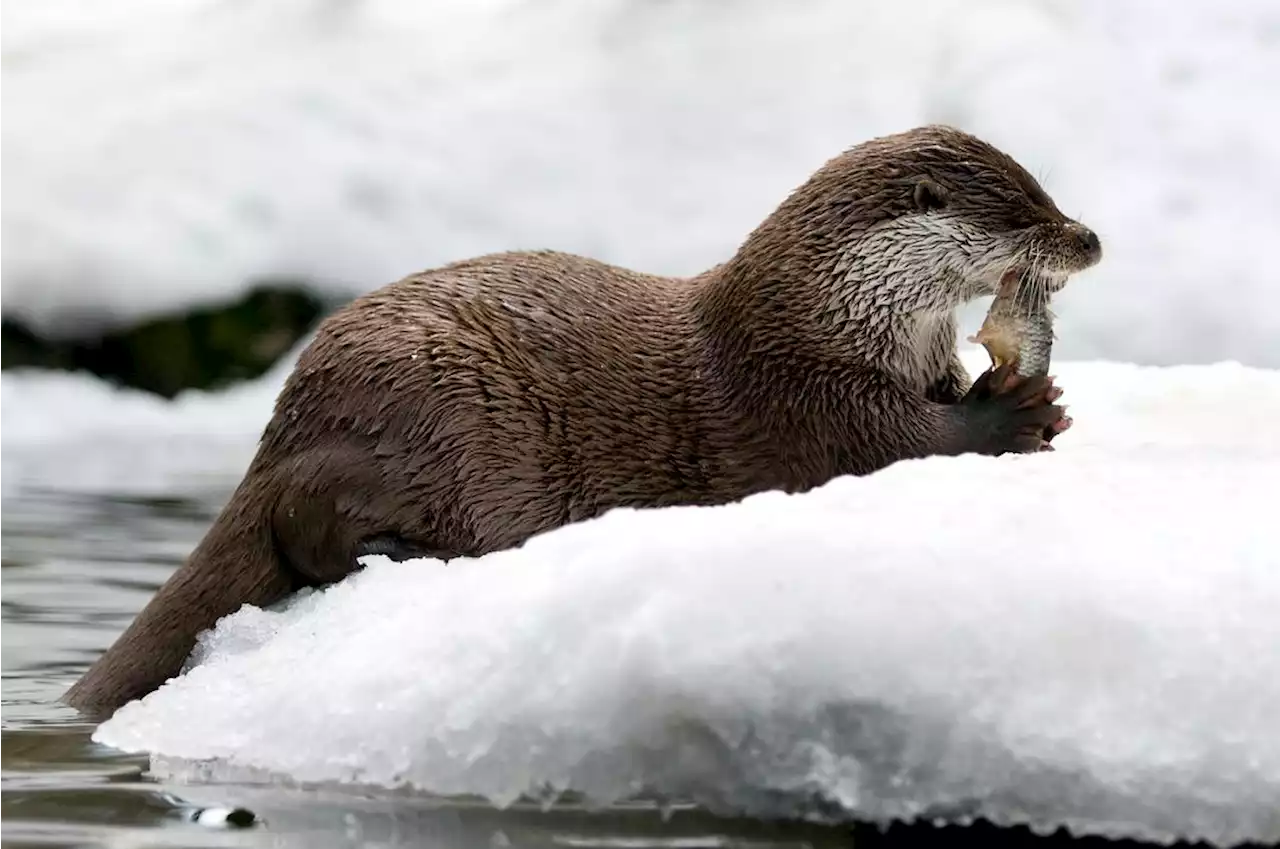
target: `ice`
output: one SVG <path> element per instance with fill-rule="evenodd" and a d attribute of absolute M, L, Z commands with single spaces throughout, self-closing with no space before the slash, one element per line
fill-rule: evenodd
<path fill-rule="evenodd" d="M 123 320 L 231 295 L 266 275 L 300 278 L 339 293 L 363 291 L 427 266 L 495 249 L 554 246 L 657 272 L 694 272 L 725 258 L 756 223 L 823 160 L 861 139 L 928 121 L 955 122 L 1005 147 L 1039 175 L 1067 213 L 1080 215 L 1101 233 L 1107 258 L 1060 298 L 1060 357 L 1168 364 L 1222 360 L 1280 367 L 1280 303 L 1270 249 L 1280 226 L 1280 112 L 1272 103 L 1280 80 L 1280 7 L 1270 0 L 1187 3 L 1097 0 L 944 0 L 898 3 L 809 2 L 653 3 L 628 0 L 214 3 L 205 0 L 28 0 L 4 5 L 3 310 L 52 331 Z"/>
<path fill-rule="evenodd" d="M 803 496 L 767 493 L 724 507 L 621 511 L 537 537 L 522 548 L 464 562 L 368 560 L 364 572 L 277 610 L 242 609 L 205 635 L 194 670 L 120 711 L 94 733 L 97 742 L 152 754 L 154 771 L 175 780 L 271 774 L 305 782 L 357 782 L 447 794 L 479 793 L 502 805 L 520 796 L 574 788 L 603 803 L 640 793 L 679 797 L 750 814 L 875 818 L 984 815 L 1000 822 L 1151 839 L 1280 840 L 1280 556 L 1275 545 L 1274 482 L 1280 478 L 1280 372 L 1228 365 L 1158 369 L 1099 363 L 1055 365 L 1078 422 L 1055 453 L 1030 457 L 933 459 L 902 463 L 867 478 L 842 478 Z"/>

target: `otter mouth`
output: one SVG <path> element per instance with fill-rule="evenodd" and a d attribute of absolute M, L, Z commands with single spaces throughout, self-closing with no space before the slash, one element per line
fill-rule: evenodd
<path fill-rule="evenodd" d="M 1041 298 L 1061 291 L 1073 275 L 1085 271 L 1098 263 L 1101 258 L 1101 243 L 1093 231 L 1076 222 L 1070 222 L 1048 234 L 1039 231 L 1035 237 L 1023 242 L 1008 258 L 1009 265 L 994 268 L 989 281 L 996 292 L 1010 292 L 1013 286 L 1008 282 L 1011 278 L 1019 281 L 1017 288 L 1018 294 Z"/>
<path fill-rule="evenodd" d="M 989 294 L 1011 296 L 1019 300 L 1037 301 L 1063 290 L 1071 274 L 1065 271 L 1052 271 L 1024 264 L 1018 264 L 1008 268 L 998 275 Z"/>
<path fill-rule="evenodd" d="M 1054 293 L 1064 288 L 1071 274 L 1065 271 L 1050 271 L 1043 269 L 1023 268 L 1018 271 L 1020 278 L 1024 281 L 1024 285 L 1033 285 L 1049 293 Z"/>

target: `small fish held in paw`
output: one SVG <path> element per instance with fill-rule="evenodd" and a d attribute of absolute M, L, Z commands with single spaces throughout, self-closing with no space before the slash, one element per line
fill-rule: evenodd
<path fill-rule="evenodd" d="M 978 333 L 967 338 L 969 342 L 982 344 L 992 361 L 992 371 L 1011 379 L 1047 376 L 1054 338 L 1053 316 L 1049 309 L 1049 288 L 1031 272 L 1020 268 L 1011 270 L 1002 277 L 997 294 Z M 1046 428 L 1042 450 L 1054 450 L 1050 443 L 1053 438 L 1071 426 L 1073 420 L 1064 416 L 1059 422 Z M 1055 387 L 1049 390 L 1049 400 L 1056 400 L 1063 392 Z"/>

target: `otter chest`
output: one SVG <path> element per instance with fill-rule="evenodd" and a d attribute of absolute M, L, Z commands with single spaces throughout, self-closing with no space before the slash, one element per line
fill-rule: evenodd
<path fill-rule="evenodd" d="M 955 353 L 956 339 L 956 327 L 953 315 L 920 314 L 908 317 L 899 329 L 899 343 L 891 347 L 891 352 L 885 367 L 909 386 L 922 392 L 937 382 L 947 371 Z"/>

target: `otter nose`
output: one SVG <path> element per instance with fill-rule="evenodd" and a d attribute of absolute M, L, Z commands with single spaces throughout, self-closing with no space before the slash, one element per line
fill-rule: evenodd
<path fill-rule="evenodd" d="M 1075 235 L 1085 254 L 1092 261 L 1096 261 L 1100 258 L 1101 252 L 1101 246 L 1100 239 L 1094 231 L 1087 227 L 1077 224 L 1075 227 Z"/>

